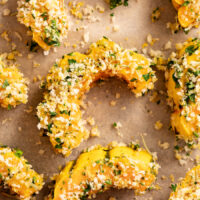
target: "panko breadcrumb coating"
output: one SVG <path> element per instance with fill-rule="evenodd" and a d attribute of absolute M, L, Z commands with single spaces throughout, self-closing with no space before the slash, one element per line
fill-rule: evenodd
<path fill-rule="evenodd" d="M 37 128 L 46 130 L 52 144 L 56 151 L 68 156 L 73 148 L 77 147 L 83 140 L 88 138 L 89 134 L 88 130 L 84 126 L 84 122 L 80 108 L 82 101 L 82 97 L 85 92 L 89 91 L 91 84 L 100 79 L 114 76 L 123 79 L 127 82 L 129 87 L 137 96 L 141 96 L 146 92 L 154 87 L 154 83 L 156 80 L 155 74 L 151 67 L 151 61 L 143 56 L 131 50 L 125 50 L 115 43 L 105 37 L 96 43 L 92 44 L 87 55 L 85 54 L 81 54 L 77 52 L 66 55 L 51 68 L 45 82 L 43 83 L 42 87 L 46 89 L 43 102 L 38 105 L 37 110 L 37 115 L 40 121 Z"/>
<path fill-rule="evenodd" d="M 17 17 L 18 21 L 26 26 L 32 32 L 33 40 L 39 44 L 44 50 L 49 50 L 51 46 L 52 47 L 56 47 L 61 45 L 60 44 L 63 38 L 66 37 L 68 28 L 67 12 L 64 7 L 64 0 L 18 0 L 18 12 Z"/>
<path fill-rule="evenodd" d="M 28 96 L 27 94 L 28 92 L 27 81 L 24 77 L 22 73 L 20 73 L 17 67 L 13 62 L 8 60 L 7 58 L 7 54 L 0 54 L 0 105 L 5 108 L 9 110 L 13 107 L 15 107 L 19 104 L 23 103 L 23 104 L 27 103 Z"/>
<path fill-rule="evenodd" d="M 143 149 L 140 148 L 138 144 L 132 144 L 128 146 L 121 144 L 116 144 L 116 143 L 107 147 L 103 147 L 99 145 L 92 147 L 81 154 L 77 160 L 75 161 L 68 162 L 64 169 L 56 179 L 55 189 L 49 196 L 48 200 L 76 200 L 87 199 L 93 197 L 98 193 L 103 192 L 111 188 L 124 189 L 134 189 L 136 194 L 143 194 L 146 190 L 151 189 L 154 181 L 155 181 L 159 166 L 156 163 L 152 155 Z"/>
<path fill-rule="evenodd" d="M 171 116 L 171 125 L 173 130 L 177 133 L 179 138 L 184 139 L 187 143 L 199 138 L 200 134 L 200 40 L 196 38 L 195 39 L 191 39 L 184 43 L 183 48 L 176 53 L 175 56 L 171 57 L 168 63 L 168 70 L 166 74 L 168 94 L 169 98 L 172 103 L 173 112 Z"/>
<path fill-rule="evenodd" d="M 175 8 L 178 12 L 178 21 L 182 28 L 186 31 L 190 30 L 193 27 L 198 27 L 200 23 L 199 24 L 200 18 L 200 1 L 198 0 L 172 0 L 172 2 Z"/>
<path fill-rule="evenodd" d="M 1 146 L 0 149 L 0 179 L 1 187 L 3 187 L 3 190 L 9 192 L 10 195 L 13 195 L 18 197 L 19 199 L 24 200 L 28 200 L 30 199 L 32 195 L 36 194 L 42 189 L 43 185 L 43 179 L 42 175 L 37 174 L 32 168 L 32 167 L 28 162 L 22 155 L 23 153 L 21 150 L 17 149 L 13 149 L 13 150 L 5 146 Z"/>
<path fill-rule="evenodd" d="M 169 200 L 199 200 L 200 198 L 200 166 L 196 166 L 188 172 L 187 172 L 186 176 L 179 184 L 174 186 L 173 189 L 173 191 L 170 196 Z"/>

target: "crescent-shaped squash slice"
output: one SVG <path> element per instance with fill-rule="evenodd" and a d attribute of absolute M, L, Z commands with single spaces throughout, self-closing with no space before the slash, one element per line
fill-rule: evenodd
<path fill-rule="evenodd" d="M 17 18 L 19 22 L 25 25 L 29 29 L 33 36 L 33 40 L 39 44 L 44 50 L 48 51 L 51 47 L 56 47 L 61 45 L 62 39 L 66 37 L 67 36 L 68 24 L 67 13 L 64 6 L 64 0 L 40 0 L 32 1 L 22 0 L 18 0 L 18 11 Z"/>
<path fill-rule="evenodd" d="M 200 1 L 198 0 L 186 1 L 188 0 L 172 0 L 172 3 L 175 8 L 178 12 L 178 21 L 182 28 L 186 31 L 187 31 L 193 27 L 198 27 L 199 25 L 200 7 Z"/>
<path fill-rule="evenodd" d="M 169 59 L 168 67 L 168 71 L 166 72 L 168 95 L 171 102 L 173 102 L 172 109 L 173 107 L 173 112 L 171 117 L 171 121 L 172 129 L 177 133 L 179 138 L 184 139 L 186 142 L 196 140 L 200 135 L 200 117 L 199 119 L 200 111 L 200 94 L 199 90 L 200 78 L 200 40 L 196 38 L 190 39 L 182 45 L 184 46 L 176 54 L 176 56 Z"/>
<path fill-rule="evenodd" d="M 172 0 L 172 3 L 175 9 L 178 10 L 179 7 L 180 9 L 180 5 L 182 5 L 183 0 Z"/>
<path fill-rule="evenodd" d="M 170 196 L 169 200 L 196 200 L 200 199 L 200 166 L 199 166 L 194 167 L 194 168 L 187 172 L 186 177 L 178 184 L 173 188 L 173 191 Z"/>
<path fill-rule="evenodd" d="M 13 107 L 15 107 L 20 104 L 23 103 L 23 104 L 27 103 L 28 97 L 28 92 L 27 81 L 17 67 L 17 64 L 7 59 L 8 55 L 8 54 L 4 53 L 6 54 L 0 54 L 0 106 L 9 110 Z"/>
<path fill-rule="evenodd" d="M 57 178 L 54 191 L 49 195 L 49 200 L 75 200 L 86 199 L 87 197 L 91 197 L 100 192 L 102 192 L 112 187 L 113 188 L 121 189 L 125 188 L 132 189 L 136 191 L 136 193 L 142 193 L 152 186 L 152 183 L 155 181 L 157 172 L 158 166 L 155 162 L 151 154 L 135 145 L 127 146 L 124 145 L 120 146 L 115 144 L 114 146 L 104 147 L 99 146 L 93 147 L 80 155 L 80 157 L 75 161 L 69 162 L 64 169 Z"/>
<path fill-rule="evenodd" d="M 187 28 L 188 27 L 195 22 L 196 18 L 196 16 L 194 17 L 193 9 L 191 7 L 183 6 L 179 8 L 178 11 L 178 18 L 179 22 L 183 28 Z"/>
<path fill-rule="evenodd" d="M 47 134 L 50 138 L 50 140 L 57 152 L 63 153 L 67 157 L 74 148 L 78 146 L 83 140 L 88 138 L 89 134 L 88 130 L 85 128 L 80 107 L 82 100 L 82 96 L 88 91 L 95 81 L 109 77 L 117 77 L 124 80 L 128 83 L 128 87 L 135 93 L 137 97 L 142 95 L 146 92 L 154 87 L 154 83 L 156 80 L 155 73 L 151 67 L 151 61 L 143 55 L 141 55 L 131 50 L 123 49 L 118 45 L 105 37 L 92 45 L 91 44 L 88 54 L 81 54 L 77 52 L 72 53 L 63 56 L 61 60 L 56 63 L 50 70 L 42 87 L 46 89 L 43 102 L 38 105 L 37 110 L 37 114 L 40 121 L 38 128 L 42 128 L 46 130 Z"/>
<path fill-rule="evenodd" d="M 0 147 L 0 178 L 1 188 L 5 189 L 5 191 L 9 191 L 11 195 L 15 195 L 19 198 L 23 200 L 27 200 L 30 199 L 33 194 L 36 194 L 42 189 L 43 185 L 43 179 L 42 175 L 37 174 L 32 168 L 32 167 L 28 162 L 22 155 L 24 153 L 20 150 L 16 150 L 18 149 L 11 150 L 10 148 L 3 146 L 5 147 Z"/>

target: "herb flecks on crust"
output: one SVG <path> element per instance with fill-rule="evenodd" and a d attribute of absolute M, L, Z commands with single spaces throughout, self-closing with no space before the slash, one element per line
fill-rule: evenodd
<path fill-rule="evenodd" d="M 14 107 L 22 103 L 24 104 L 27 103 L 28 97 L 28 92 L 27 81 L 24 77 L 22 73 L 18 70 L 17 66 L 14 62 L 7 59 L 7 54 L 1 54 L 0 57 L 0 106 L 1 106 L 8 109 L 9 110 Z"/>
<path fill-rule="evenodd" d="M 199 138 L 200 134 L 200 40 L 196 38 L 189 40 L 185 42 L 181 50 L 180 50 L 175 54 L 173 53 L 168 63 L 168 71 L 166 72 L 167 86 L 169 99 L 171 103 L 172 109 L 173 107 L 173 112 L 171 116 L 171 121 L 172 129 L 176 132 L 178 137 L 185 140 L 187 142 L 192 142 Z"/>
<path fill-rule="evenodd" d="M 143 56 L 131 50 L 125 50 L 115 43 L 104 37 L 103 39 L 91 45 L 88 55 L 77 53 L 77 52 L 66 55 L 53 66 L 49 72 L 46 81 L 41 85 L 45 90 L 43 102 L 38 105 L 37 110 L 37 115 L 40 121 L 38 125 L 39 129 L 45 129 L 49 137 L 52 144 L 57 151 L 65 155 L 69 155 L 74 148 L 78 146 L 83 140 L 88 138 L 89 134 L 88 130 L 84 127 L 84 122 L 80 108 L 82 101 L 83 94 L 89 90 L 91 86 L 91 84 L 100 79 L 114 76 L 123 79 L 127 82 L 129 87 L 137 97 L 145 94 L 149 90 L 153 89 L 156 79 L 155 74 L 151 67 L 151 61 Z"/>
<path fill-rule="evenodd" d="M 172 0 L 172 2 L 174 6 L 178 12 L 178 14 L 177 19 L 179 23 L 184 30 L 184 31 L 188 32 L 192 27 L 197 27 L 199 26 L 200 16 L 200 7 L 199 0 Z"/>
<path fill-rule="evenodd" d="M 172 188 L 172 192 L 170 196 L 169 200 L 196 200 L 200 199 L 200 166 L 196 166 L 188 172 L 187 173 L 185 178 L 178 184 L 173 185 Z"/>
<path fill-rule="evenodd" d="M 145 191 L 153 189 L 153 184 L 156 179 L 157 172 L 159 167 L 152 155 L 143 149 L 137 144 L 132 143 L 129 147 L 123 144 L 114 143 L 107 147 L 103 147 L 99 145 L 92 147 L 81 154 L 77 160 L 69 162 L 60 174 L 56 179 L 55 188 L 49 196 L 48 200 L 76 200 L 87 199 L 91 197 L 95 197 L 96 193 L 103 192 L 111 188 L 124 189 L 134 189 L 136 194 L 143 194 Z"/>
<path fill-rule="evenodd" d="M 17 17 L 18 21 L 26 26 L 30 31 L 32 33 L 33 39 L 36 42 L 46 51 L 50 49 L 50 47 L 55 47 L 60 46 L 61 42 L 64 37 L 66 37 L 68 28 L 67 12 L 65 9 L 63 0 L 18 0 L 18 12 Z"/>
<path fill-rule="evenodd" d="M 33 170 L 31 165 L 29 164 L 27 160 L 24 159 L 22 150 L 17 149 L 13 149 L 13 150 L 5 146 L 1 146 L 0 149 L 0 181 L 1 185 L 5 191 L 9 190 L 10 191 L 10 195 L 15 195 L 22 200 L 27 200 L 31 199 L 31 196 L 38 193 L 42 188 L 43 186 L 43 176 L 38 174 Z"/>

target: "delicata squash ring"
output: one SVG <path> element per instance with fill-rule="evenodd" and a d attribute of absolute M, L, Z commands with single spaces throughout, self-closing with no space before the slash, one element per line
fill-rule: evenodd
<path fill-rule="evenodd" d="M 33 37 L 33 40 L 39 44 L 45 51 L 49 50 L 51 46 L 52 47 L 60 46 L 62 39 L 66 36 L 68 28 L 66 11 L 64 7 L 64 0 L 18 0 L 18 11 L 17 18 L 19 22 L 23 24 L 30 29 L 31 32 Z"/>
<path fill-rule="evenodd" d="M 13 195 L 17 197 L 22 200 L 29 200 L 33 194 L 36 194 L 42 189 L 43 185 L 43 179 L 42 175 L 37 174 L 32 168 L 32 167 L 28 162 L 22 155 L 24 153 L 20 150 L 14 149 L 13 150 L 5 146 L 1 146 L 0 149 L 0 178 L 1 188 L 3 188 L 3 191 L 9 192 L 10 195 Z"/>
<path fill-rule="evenodd" d="M 138 96 L 142 95 L 150 89 L 153 89 L 156 79 L 155 74 L 151 67 L 151 61 L 143 56 L 131 50 L 124 50 L 118 45 L 106 38 L 104 38 L 96 43 L 92 44 L 87 55 L 78 53 L 78 52 L 66 55 L 51 68 L 45 82 L 41 85 L 46 89 L 43 102 L 38 105 L 37 110 L 37 115 L 40 121 L 38 128 L 42 128 L 46 130 L 52 144 L 57 151 L 67 156 L 70 154 L 72 149 L 78 146 L 85 139 L 89 136 L 88 131 L 84 126 L 84 122 L 80 108 L 83 94 L 89 90 L 93 82 L 99 79 L 116 76 L 116 77 L 124 79 L 128 84 L 129 88 Z"/>
<path fill-rule="evenodd" d="M 199 26 L 200 16 L 200 1 L 198 0 L 172 0 L 172 2 L 175 8 L 178 12 L 178 20 L 181 26 L 182 27 L 186 30 L 188 30 L 192 27 L 197 27 Z"/>
<path fill-rule="evenodd" d="M 171 100 L 171 104 L 173 108 L 173 112 L 171 116 L 171 125 L 173 130 L 177 133 L 179 138 L 184 139 L 186 142 L 193 141 L 198 138 L 199 138 L 200 134 L 200 40 L 196 38 L 195 39 L 191 39 L 184 43 L 183 47 L 175 54 L 172 55 L 168 63 L 168 71 L 166 72 L 167 86 L 169 99 Z"/>
<path fill-rule="evenodd" d="M 195 167 L 188 172 L 187 173 L 185 178 L 177 185 L 176 186 L 170 196 L 169 200 L 196 200 L 200 199 L 200 165 Z"/>
<path fill-rule="evenodd" d="M 129 146 L 114 143 L 107 147 L 97 146 L 92 147 L 81 154 L 77 160 L 75 161 L 68 162 L 64 169 L 56 179 L 55 189 L 49 196 L 48 200 L 76 200 L 85 199 L 88 197 L 95 197 L 96 193 L 102 192 L 111 188 L 124 189 L 131 189 L 135 190 L 136 194 L 142 194 L 148 189 L 152 189 L 152 185 L 156 178 L 157 172 L 159 167 L 156 163 L 152 155 L 145 150 L 140 148 L 138 144 L 133 144 L 133 143 Z"/>
<path fill-rule="evenodd" d="M 21 103 L 27 103 L 28 95 L 27 96 L 28 89 L 27 84 L 27 80 L 24 78 L 22 73 L 20 73 L 16 65 L 7 59 L 7 54 L 0 54 L 0 106 L 1 106 L 8 109 L 9 110 L 17 105 Z"/>

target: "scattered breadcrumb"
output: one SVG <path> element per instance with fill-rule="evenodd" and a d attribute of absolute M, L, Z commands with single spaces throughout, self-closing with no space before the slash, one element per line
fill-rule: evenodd
<path fill-rule="evenodd" d="M 172 43 L 173 42 L 169 41 L 164 45 L 164 49 L 167 50 L 168 50 L 172 48 Z"/>
<path fill-rule="evenodd" d="M 104 13 L 105 12 L 105 8 L 98 4 L 97 3 L 96 8 L 100 13 Z"/>
<path fill-rule="evenodd" d="M 73 44 L 72 46 L 73 48 L 77 48 L 77 44 Z"/>
<path fill-rule="evenodd" d="M 16 50 L 16 46 L 17 47 L 15 43 L 12 42 L 11 45 L 12 50 Z"/>
<path fill-rule="evenodd" d="M 7 31 L 3 31 L 5 32 L 1 33 L 1 37 L 8 42 L 12 41 L 11 40 L 8 35 L 8 32 Z"/>
<path fill-rule="evenodd" d="M 41 145 L 42 144 L 41 141 L 39 141 L 35 143 L 37 144 L 35 145 Z"/>
<path fill-rule="evenodd" d="M 91 16 L 94 11 L 94 8 L 92 6 L 88 5 L 84 8 L 83 9 L 82 11 L 84 16 Z"/>
<path fill-rule="evenodd" d="M 71 10 L 70 11 L 72 15 L 78 19 L 82 19 L 83 17 L 81 10 L 81 6 L 82 8 L 84 4 L 83 2 L 76 2 L 78 3 L 71 1 L 70 1 L 68 5 L 69 5 L 70 8 L 71 6 Z"/>
<path fill-rule="evenodd" d="M 34 61 L 33 62 L 33 67 L 35 68 L 40 67 L 40 63 L 38 63 Z"/>
<path fill-rule="evenodd" d="M 170 144 L 167 142 L 161 143 L 160 139 L 158 142 L 159 147 L 160 147 L 165 150 L 169 148 Z"/>
<path fill-rule="evenodd" d="M 33 83 L 39 82 L 38 81 L 38 80 L 36 76 L 34 77 L 33 78 Z"/>
<path fill-rule="evenodd" d="M 95 121 L 93 117 L 91 117 L 91 116 L 87 118 L 87 121 L 89 125 L 94 126 L 95 125 Z"/>
<path fill-rule="evenodd" d="M 90 134 L 91 137 L 100 137 L 100 132 L 97 126 L 96 126 L 92 128 Z"/>
<path fill-rule="evenodd" d="M 89 32 L 86 32 L 86 34 L 85 32 L 83 36 L 84 42 L 88 43 L 89 41 Z"/>
<path fill-rule="evenodd" d="M 35 56 L 34 55 L 30 53 L 30 54 L 27 55 L 28 60 L 29 59 L 31 59 Z"/>
<path fill-rule="evenodd" d="M 3 10 L 3 16 L 7 16 L 10 15 L 11 12 L 10 9 L 7 8 Z"/>
<path fill-rule="evenodd" d="M 123 137 L 123 135 L 118 129 L 117 134 L 119 137 Z"/>
<path fill-rule="evenodd" d="M 126 106 L 123 106 L 122 108 L 121 106 L 121 110 L 126 110 Z"/>
<path fill-rule="evenodd" d="M 113 100 L 110 102 L 110 104 L 111 106 L 115 106 L 117 102 Z"/>
<path fill-rule="evenodd" d="M 49 55 L 49 51 L 43 51 L 44 56 L 48 56 Z"/>
<path fill-rule="evenodd" d="M 147 41 L 150 45 L 154 45 L 155 42 L 159 40 L 159 38 L 153 38 L 151 34 L 148 34 L 147 37 Z"/>
<path fill-rule="evenodd" d="M 172 174 L 170 174 L 170 178 L 171 182 L 174 182 L 175 180 L 174 175 Z"/>
<path fill-rule="evenodd" d="M 118 130 L 122 127 L 122 124 L 119 122 L 114 122 L 113 125 L 114 128 Z"/>
<path fill-rule="evenodd" d="M 149 55 L 152 57 L 164 57 L 164 55 L 162 51 L 158 50 L 154 50 L 150 48 L 149 51 Z"/>
<path fill-rule="evenodd" d="M 175 22 L 176 23 L 167 22 L 166 25 L 167 29 L 170 29 L 172 33 L 172 34 L 176 33 L 180 30 L 180 26 L 179 23 Z"/>
<path fill-rule="evenodd" d="M 22 41 L 22 37 L 18 32 L 14 32 L 15 36 L 20 40 L 18 41 Z"/>
<path fill-rule="evenodd" d="M 2 122 L 2 126 L 3 125 L 7 123 L 9 121 L 11 121 L 11 118 L 7 118 L 3 120 L 2 120 L 1 124 Z"/>
<path fill-rule="evenodd" d="M 115 23 L 116 19 L 117 18 L 113 15 L 111 15 L 111 23 Z"/>
<path fill-rule="evenodd" d="M 113 31 L 116 32 L 118 32 L 120 28 L 119 25 L 114 25 L 113 27 Z"/>
<path fill-rule="evenodd" d="M 25 109 L 24 112 L 29 113 L 31 113 L 33 111 L 33 107 L 31 106 L 29 106 L 28 109 Z"/>
<path fill-rule="evenodd" d="M 116 99 L 119 99 L 120 97 L 120 93 L 116 93 L 116 96 L 115 94 Z"/>
<path fill-rule="evenodd" d="M 45 152 L 45 150 L 41 149 L 40 149 L 38 153 L 41 155 L 43 155 Z"/>
<path fill-rule="evenodd" d="M 161 178 L 162 180 L 166 180 L 168 178 L 166 176 L 162 175 Z"/>
<path fill-rule="evenodd" d="M 156 184 L 155 187 L 156 190 L 161 190 L 162 189 L 160 185 Z"/>
<path fill-rule="evenodd" d="M 160 13 L 160 8 L 158 7 L 154 9 L 152 13 L 151 18 L 153 23 L 159 20 L 160 19 L 161 11 Z"/>
<path fill-rule="evenodd" d="M 154 127 L 156 130 L 160 130 L 163 126 L 163 125 L 159 119 L 158 121 L 156 121 L 155 125 L 154 123 Z"/>

